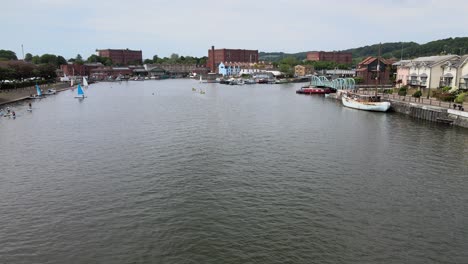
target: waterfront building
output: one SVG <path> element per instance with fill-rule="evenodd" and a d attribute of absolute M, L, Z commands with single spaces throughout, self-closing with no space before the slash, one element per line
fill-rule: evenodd
<path fill-rule="evenodd" d="M 147 71 L 149 71 L 154 68 L 159 68 L 173 75 L 187 75 L 195 72 L 199 74 L 205 74 L 209 72 L 209 69 L 203 65 L 191 64 L 168 63 L 163 63 L 161 64 L 145 64 L 144 67 Z"/>
<path fill-rule="evenodd" d="M 468 55 L 463 55 L 460 59 L 458 64 L 456 65 L 457 67 L 457 79 L 456 77 L 458 88 L 464 90 L 468 90 Z"/>
<path fill-rule="evenodd" d="M 60 69 L 63 74 L 69 76 L 90 76 L 91 70 L 94 69 L 104 66 L 103 65 L 102 63 L 89 63 L 81 64 L 70 62 L 68 62 L 68 63 L 64 65 L 60 65 Z"/>
<path fill-rule="evenodd" d="M 332 79 L 337 78 L 346 78 L 355 77 L 356 75 L 356 70 L 351 70 L 337 69 L 334 69 L 330 70 L 321 70 L 320 73 L 321 75 L 325 75 L 332 78 Z"/>
<path fill-rule="evenodd" d="M 295 76 L 300 77 L 301 77 L 312 74 L 313 72 L 313 66 L 311 65 L 296 65 L 294 68 L 294 70 Z"/>
<path fill-rule="evenodd" d="M 410 78 L 410 60 L 401 60 L 392 64 L 394 65 L 392 66 L 396 67 L 396 76 L 395 80 L 397 85 L 402 86 L 408 85 L 408 81 Z"/>
<path fill-rule="evenodd" d="M 442 67 L 446 62 L 450 61 L 451 64 L 455 63 L 459 58 L 457 55 L 445 55 L 441 56 L 436 56 L 420 57 L 412 60 L 405 65 L 409 66 L 409 78 L 407 82 L 409 86 L 416 87 L 427 88 L 431 89 L 440 87 L 441 79 L 448 83 L 449 75 L 447 75 L 447 79 L 444 79 L 444 68 Z M 453 75 L 452 71 L 449 72 Z"/>
<path fill-rule="evenodd" d="M 352 53 L 350 52 L 337 52 L 335 51 L 331 52 L 319 51 L 316 51 L 312 52 L 308 52 L 307 55 L 306 60 L 309 61 L 319 61 L 334 62 L 340 64 L 351 64 L 352 62 Z"/>
<path fill-rule="evenodd" d="M 211 49 L 212 50 L 208 50 L 208 59 L 207 63 L 213 73 L 219 69 L 218 65 L 225 62 L 242 63 L 258 63 L 258 50 L 233 49 L 215 49 L 213 45 Z"/>
<path fill-rule="evenodd" d="M 222 62 L 218 65 L 218 73 L 223 75 L 224 76 L 236 76 L 241 75 L 241 68 L 245 67 L 245 64 L 240 63 Z"/>
<path fill-rule="evenodd" d="M 97 80 L 105 80 L 111 77 L 111 78 L 115 78 L 118 76 L 125 76 L 130 77 L 133 73 L 133 69 L 132 69 L 128 67 L 116 67 L 105 66 L 96 68 L 90 70 L 90 78 Z"/>
<path fill-rule="evenodd" d="M 111 59 L 114 64 L 120 65 L 141 64 L 142 64 L 142 51 L 140 50 L 131 50 L 127 49 L 108 49 L 96 50 L 98 56 L 103 57 L 107 57 Z"/>
<path fill-rule="evenodd" d="M 245 68 L 241 68 L 239 74 L 240 75 L 253 75 L 253 74 L 266 71 L 267 70 L 256 68 L 251 67 L 247 67 Z"/>
<path fill-rule="evenodd" d="M 362 84 L 366 85 L 389 84 L 390 80 L 390 72 L 392 63 L 385 59 L 381 58 L 379 59 L 375 57 L 368 57 L 358 64 L 356 71 L 356 76 L 362 78 Z M 379 76 L 380 80 L 377 79 Z"/>

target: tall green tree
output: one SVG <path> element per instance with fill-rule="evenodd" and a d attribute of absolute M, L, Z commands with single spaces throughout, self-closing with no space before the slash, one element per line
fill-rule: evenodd
<path fill-rule="evenodd" d="M 176 53 L 172 53 L 170 57 L 170 60 L 173 61 L 177 61 L 179 59 L 179 55 Z"/>
<path fill-rule="evenodd" d="M 33 56 L 31 62 L 35 64 L 40 64 L 41 62 L 41 57 L 37 56 L 39 55 L 34 55 L 36 56 Z"/>
<path fill-rule="evenodd" d="M 40 60 L 42 64 L 46 64 L 57 65 L 57 56 L 52 54 L 43 54 Z"/>
<path fill-rule="evenodd" d="M 57 66 L 64 65 L 68 64 L 67 63 L 66 59 L 62 56 L 57 56 Z"/>
<path fill-rule="evenodd" d="M 84 62 L 82 56 L 79 54 L 77 54 L 77 55 L 74 62 L 79 64 L 83 64 Z"/>
<path fill-rule="evenodd" d="M 0 60 L 17 60 L 17 57 L 15 52 L 8 50 L 2 50 L 4 49 L 0 50 Z"/>
<path fill-rule="evenodd" d="M 27 53 L 25 56 L 24 60 L 27 62 L 31 62 L 33 57 L 34 56 L 30 53 Z"/>

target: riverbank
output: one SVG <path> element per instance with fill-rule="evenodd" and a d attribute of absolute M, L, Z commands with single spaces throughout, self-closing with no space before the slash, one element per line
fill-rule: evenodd
<path fill-rule="evenodd" d="M 452 109 L 453 105 L 453 102 L 444 102 L 440 101 L 435 98 L 416 98 L 409 96 L 401 96 L 393 94 L 379 94 L 382 98 L 382 100 L 390 102 L 392 111 L 408 115 L 412 117 L 438 123 L 443 123 L 468 128 L 468 112 Z"/>
<path fill-rule="evenodd" d="M 3 105 L 13 103 L 19 101 L 28 99 L 31 94 L 36 94 L 36 88 L 37 87 L 33 86 L 31 87 L 19 88 L 15 89 L 0 91 L 0 106 Z M 53 83 L 55 84 L 43 85 L 39 85 L 42 90 L 52 89 L 56 89 L 57 91 L 58 92 L 70 89 L 69 83 Z"/>

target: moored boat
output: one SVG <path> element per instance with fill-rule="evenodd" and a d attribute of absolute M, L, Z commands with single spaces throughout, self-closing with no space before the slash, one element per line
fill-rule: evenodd
<path fill-rule="evenodd" d="M 391 105 L 390 102 L 383 102 L 380 100 L 380 96 L 363 95 L 353 94 L 342 94 L 342 101 L 343 105 L 347 107 L 361 110 L 372 111 L 384 112 L 388 111 Z"/>
<path fill-rule="evenodd" d="M 301 87 L 298 91 L 297 89 L 296 92 L 298 94 L 310 94 L 308 95 L 315 94 L 327 94 L 336 92 L 336 90 L 331 88 L 325 87 L 307 86 L 303 86 L 305 87 Z"/>

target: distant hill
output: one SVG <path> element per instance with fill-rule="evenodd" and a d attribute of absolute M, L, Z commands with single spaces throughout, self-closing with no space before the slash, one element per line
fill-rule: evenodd
<path fill-rule="evenodd" d="M 384 58 L 400 58 L 403 53 L 403 59 L 413 58 L 423 56 L 427 56 L 443 54 L 464 54 L 468 53 L 468 37 L 458 37 L 456 38 L 451 38 L 432 41 L 424 44 L 420 44 L 413 42 L 404 42 L 382 43 L 381 49 L 381 53 Z M 305 60 L 307 52 L 292 53 L 272 52 L 259 52 L 259 60 L 276 62 L 286 57 L 294 57 L 299 60 Z M 379 47 L 379 44 L 373 44 L 373 45 L 343 50 L 341 51 L 351 52 L 353 55 L 353 61 L 357 62 L 368 56 L 377 56 Z"/>

